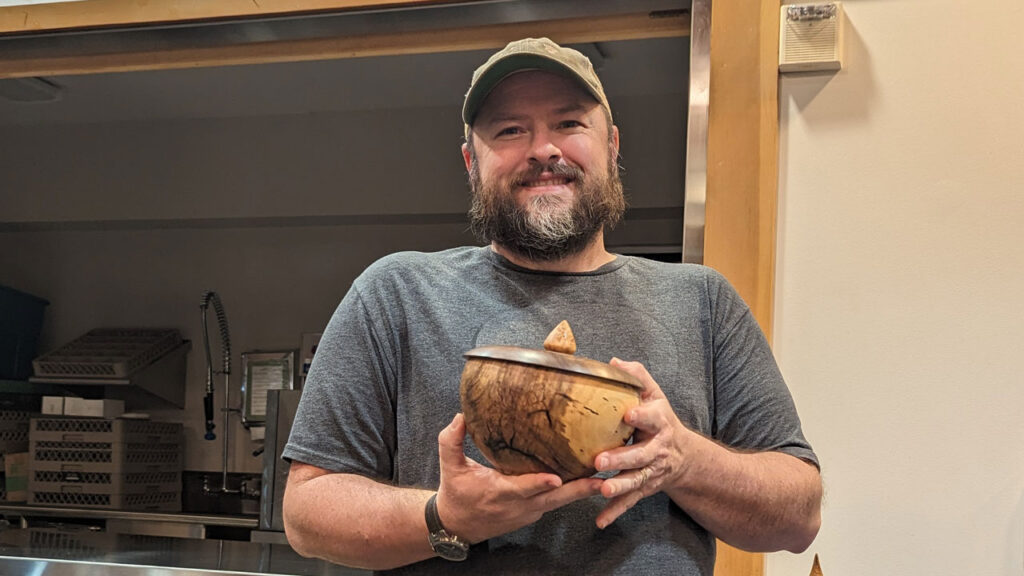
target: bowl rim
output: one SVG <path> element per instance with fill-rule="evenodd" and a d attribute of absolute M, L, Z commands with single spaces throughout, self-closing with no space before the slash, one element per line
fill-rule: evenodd
<path fill-rule="evenodd" d="M 509 361 L 522 364 L 593 376 L 632 387 L 642 391 L 644 387 L 640 380 L 631 374 L 609 364 L 588 358 L 559 352 L 509 346 L 492 345 L 475 348 L 464 353 L 464 358 L 479 358 Z"/>

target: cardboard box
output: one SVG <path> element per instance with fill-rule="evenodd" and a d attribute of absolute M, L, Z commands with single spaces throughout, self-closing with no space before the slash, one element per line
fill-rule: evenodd
<path fill-rule="evenodd" d="M 92 400 L 70 397 L 64 398 L 64 415 L 72 416 L 91 417 L 96 417 L 112 419 L 122 415 L 125 411 L 124 400 L 105 399 Z"/>
<path fill-rule="evenodd" d="M 7 501 L 22 502 L 27 500 L 28 496 L 27 489 L 28 487 L 30 452 L 20 452 L 18 453 L 9 453 L 4 455 L 4 465 L 6 497 Z"/>
<path fill-rule="evenodd" d="M 48 415 L 64 415 L 64 404 L 65 398 L 60 396 L 43 396 L 42 398 L 41 413 Z"/>

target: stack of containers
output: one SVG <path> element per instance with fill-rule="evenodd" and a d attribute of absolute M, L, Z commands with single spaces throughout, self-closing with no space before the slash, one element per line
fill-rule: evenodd
<path fill-rule="evenodd" d="M 27 411 L 7 410 L 0 410 L 0 501 L 12 500 L 17 501 L 24 500 L 22 494 L 25 488 L 23 479 L 12 476 L 8 478 L 5 474 L 5 469 L 11 468 L 12 472 L 21 467 L 21 462 L 25 457 L 29 447 L 29 426 L 31 413 Z M 8 483 L 12 485 L 8 495 Z"/>
<path fill-rule="evenodd" d="M 28 491 L 28 503 L 33 505 L 152 511 L 181 512 L 183 448 L 182 424 L 143 420 L 59 417 L 32 417 L 29 433 L 30 457 Z"/>

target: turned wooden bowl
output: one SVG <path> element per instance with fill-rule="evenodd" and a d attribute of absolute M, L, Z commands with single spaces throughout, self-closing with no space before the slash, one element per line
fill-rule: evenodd
<path fill-rule="evenodd" d="M 600 452 L 624 445 L 632 435 L 634 429 L 623 421 L 624 412 L 639 404 L 642 384 L 632 375 L 605 363 L 573 355 L 575 344 L 567 324 L 562 322 L 545 343 L 547 350 L 502 346 L 488 346 L 474 349 L 464 354 L 466 361 L 461 380 L 460 397 L 468 433 L 486 458 L 495 468 L 506 474 L 547 472 L 556 474 L 566 481 L 595 474 L 594 460 Z M 567 333 L 572 347 L 548 345 L 560 329 Z"/>

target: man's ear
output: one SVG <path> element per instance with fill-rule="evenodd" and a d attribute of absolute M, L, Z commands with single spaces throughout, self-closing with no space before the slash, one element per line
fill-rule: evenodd
<path fill-rule="evenodd" d="M 471 172 L 471 156 L 469 150 L 468 143 L 463 143 L 461 148 L 464 161 L 467 172 Z"/>
<path fill-rule="evenodd" d="M 614 147 L 614 157 L 618 159 L 618 155 L 620 148 L 620 141 L 619 130 L 617 126 L 613 125 L 612 128 L 611 142 Z"/>

